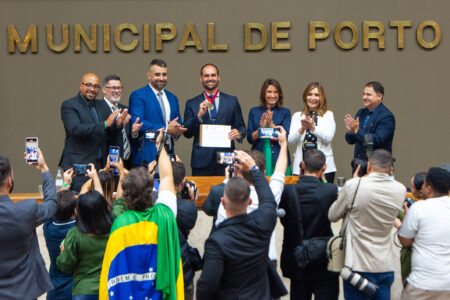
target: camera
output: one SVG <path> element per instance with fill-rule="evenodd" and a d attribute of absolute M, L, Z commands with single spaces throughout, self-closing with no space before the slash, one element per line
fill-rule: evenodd
<path fill-rule="evenodd" d="M 404 202 L 405 202 L 408 208 L 412 206 L 410 205 L 413 205 L 415 201 L 411 198 L 407 197 L 409 198 L 406 198 Z"/>
<path fill-rule="evenodd" d="M 194 200 L 196 197 L 198 189 L 194 181 L 185 181 L 183 188 L 181 191 L 181 198 L 186 199 L 187 199 Z M 193 199 L 191 199 L 189 192 L 189 189 L 193 194 Z"/>
<path fill-rule="evenodd" d="M 357 158 L 355 158 L 351 161 L 352 173 L 354 173 L 355 172 L 358 166 L 360 166 L 359 172 L 358 173 L 358 177 L 361 177 L 367 174 L 367 162 L 368 161 Z"/>
<path fill-rule="evenodd" d="M 154 143 L 157 139 L 159 135 L 159 131 L 158 130 L 154 131 L 152 130 L 148 130 L 150 131 L 145 132 L 145 138 L 149 140 Z"/>
<path fill-rule="evenodd" d="M 353 286 L 363 293 L 372 298 L 376 293 L 379 287 L 375 284 L 371 282 L 370 281 L 359 274 L 350 270 L 348 267 L 344 267 L 340 273 L 341 277 Z"/>
<path fill-rule="evenodd" d="M 266 139 L 266 138 L 270 139 L 271 138 L 278 138 L 280 132 L 278 128 L 259 128 L 258 131 L 258 138 Z"/>
<path fill-rule="evenodd" d="M 74 164 L 73 166 L 74 174 L 79 175 L 85 175 L 87 174 L 87 170 L 91 170 L 91 166 L 86 164 Z"/>

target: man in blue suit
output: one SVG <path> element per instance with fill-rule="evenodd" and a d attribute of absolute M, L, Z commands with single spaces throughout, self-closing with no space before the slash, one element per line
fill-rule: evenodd
<path fill-rule="evenodd" d="M 137 166 L 142 165 L 147 166 L 151 161 L 155 160 L 157 150 L 154 142 L 151 141 L 145 133 L 154 132 L 161 128 L 165 128 L 168 134 L 167 144 L 169 153 L 174 153 L 174 139 L 176 139 L 186 131 L 182 125 L 182 119 L 180 114 L 178 98 L 173 94 L 165 89 L 167 82 L 167 65 L 163 60 L 155 59 L 151 61 L 147 76 L 149 84 L 131 93 L 129 103 L 129 111 L 132 116 L 132 124 L 138 116 L 143 125 L 140 131 L 140 141 L 138 144 L 136 154 L 134 158 L 133 165 Z"/>
<path fill-rule="evenodd" d="M 384 95 L 384 88 L 382 84 L 376 81 L 372 81 L 365 85 L 362 98 L 364 107 L 357 112 L 355 118 L 348 114 L 344 118 L 345 125 L 347 131 L 345 137 L 348 144 L 355 144 L 354 157 L 363 160 L 367 160 L 367 150 L 371 151 L 377 149 L 384 149 L 392 153 L 392 143 L 394 135 L 395 125 L 395 118 L 391 111 L 382 103 Z"/>
<path fill-rule="evenodd" d="M 246 129 L 241 110 L 237 97 L 229 95 L 218 90 L 220 80 L 219 69 L 213 64 L 209 63 L 201 67 L 200 73 L 200 77 L 204 90 L 201 94 L 187 101 L 184 117 L 185 120 L 184 125 L 187 130 L 184 134 L 188 139 L 194 137 L 191 159 L 192 176 L 223 176 L 225 167 L 217 164 L 216 157 L 216 152 L 232 152 L 235 148 L 234 141 L 242 142 L 246 134 Z M 201 147 L 199 143 L 200 139 L 200 126 L 203 124 L 226 125 L 231 125 L 231 131 L 228 136 L 231 141 L 231 147 L 227 148 Z"/>

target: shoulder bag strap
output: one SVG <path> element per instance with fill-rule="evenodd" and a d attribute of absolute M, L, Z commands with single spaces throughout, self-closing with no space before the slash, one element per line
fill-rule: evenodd
<path fill-rule="evenodd" d="M 357 192 L 359 188 L 361 180 L 361 177 L 360 177 L 354 194 L 351 206 L 345 214 L 343 220 L 343 221 L 339 235 L 343 235 L 345 233 L 346 229 L 349 219 L 351 210 L 353 209 L 355 200 L 356 198 Z"/>
<path fill-rule="evenodd" d="M 303 226 L 301 212 L 300 207 L 300 203 L 299 203 L 295 187 L 295 185 L 288 185 L 287 188 L 288 194 L 287 194 L 291 202 L 292 200 L 293 202 L 296 210 L 297 218 L 298 238 L 298 245 L 302 245 L 303 241 Z"/>

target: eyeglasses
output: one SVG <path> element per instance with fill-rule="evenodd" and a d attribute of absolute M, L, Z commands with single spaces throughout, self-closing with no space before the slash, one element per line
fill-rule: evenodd
<path fill-rule="evenodd" d="M 85 86 L 88 89 L 93 89 L 97 90 L 100 89 L 100 85 L 96 84 L 88 83 L 82 83 L 84 82 L 80 83 Z"/>
<path fill-rule="evenodd" d="M 114 91 L 121 91 L 123 88 L 123 86 L 103 86 L 108 89 L 112 89 Z"/>

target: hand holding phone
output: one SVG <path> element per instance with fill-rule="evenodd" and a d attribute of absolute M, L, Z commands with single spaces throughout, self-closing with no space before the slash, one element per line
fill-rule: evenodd
<path fill-rule="evenodd" d="M 36 137 L 28 137 L 26 138 L 25 139 L 25 159 L 27 163 L 33 164 L 37 164 L 38 162 L 39 155 L 38 144 L 38 138 Z"/>

